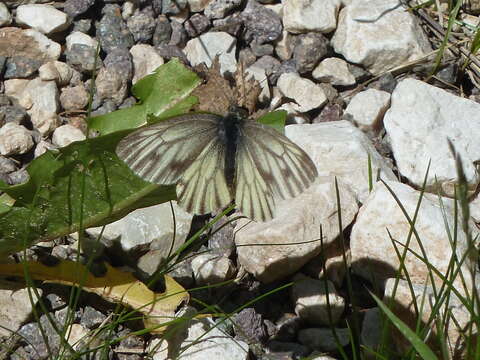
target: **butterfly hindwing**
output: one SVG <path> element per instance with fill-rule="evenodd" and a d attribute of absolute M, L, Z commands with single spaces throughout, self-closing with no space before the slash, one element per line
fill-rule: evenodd
<path fill-rule="evenodd" d="M 116 150 L 117 155 L 126 163 L 135 174 L 150 182 L 166 185 L 177 184 L 177 192 L 178 202 L 186 211 L 197 214 L 203 214 L 216 210 L 229 204 L 232 199 L 224 177 L 225 157 L 225 150 L 218 138 L 218 117 L 210 114 L 188 114 L 145 127 L 135 131 L 120 141 Z"/>
<path fill-rule="evenodd" d="M 274 129 L 252 121 L 247 121 L 244 126 L 238 141 L 236 159 L 236 173 L 235 182 L 236 186 L 235 199 L 237 205 L 244 215 L 254 220 L 266 221 L 272 218 L 275 205 L 274 198 L 279 197 L 284 199 L 296 196 L 308 187 L 314 180 L 317 175 L 316 167 L 306 153 L 299 147 Z"/>

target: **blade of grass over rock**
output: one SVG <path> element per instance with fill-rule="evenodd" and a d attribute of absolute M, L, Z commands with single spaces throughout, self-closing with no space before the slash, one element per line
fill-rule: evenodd
<path fill-rule="evenodd" d="M 129 108 L 116 111 L 108 114 L 92 117 L 89 121 L 89 125 L 90 129 L 98 132 L 102 135 L 122 130 L 135 128 L 147 124 L 147 120 L 149 116 L 154 116 L 157 121 L 164 118 L 179 115 L 186 112 L 197 101 L 195 97 L 190 95 L 195 88 L 200 85 L 201 79 L 193 72 L 189 70 L 177 59 L 174 59 L 159 67 L 154 73 L 143 78 L 136 83 L 132 89 L 133 94 L 140 100 L 137 104 Z"/>
<path fill-rule="evenodd" d="M 132 172 L 115 154 L 115 148 L 118 142 L 126 133 L 125 131 L 73 143 L 54 152 L 50 151 L 34 160 L 27 168 L 30 177 L 29 181 L 21 185 L 11 186 L 0 185 L 0 189 L 16 201 L 9 211 L 0 215 L 0 254 L 6 254 L 17 251 L 38 241 L 48 240 L 74 232 L 79 229 L 81 214 L 80 210 L 83 206 L 83 227 L 99 226 L 117 220 L 135 209 L 165 202 L 176 198 L 174 186 L 161 186 L 143 181 Z M 85 174 L 85 192 L 82 204 L 81 183 Z M 31 219 L 28 223 L 24 219 Z"/>

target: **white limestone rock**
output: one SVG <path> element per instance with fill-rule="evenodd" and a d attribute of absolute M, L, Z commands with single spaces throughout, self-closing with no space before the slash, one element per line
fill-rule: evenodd
<path fill-rule="evenodd" d="M 47 35 L 64 30 L 68 27 L 70 23 L 67 14 L 50 5 L 44 4 L 28 4 L 26 5 L 21 5 L 17 8 L 16 15 L 16 20 L 17 24 L 25 25 L 42 33 Z"/>
<path fill-rule="evenodd" d="M 132 57 L 134 72 L 132 83 L 134 84 L 140 79 L 152 73 L 156 69 L 160 66 L 164 64 L 164 60 L 158 53 L 153 46 L 145 44 L 138 44 L 133 46 L 130 50 Z"/>
<path fill-rule="evenodd" d="M 284 4 L 283 15 L 283 22 L 285 30 L 291 33 L 317 32 L 328 33 L 336 29 L 337 20 L 336 21 L 341 2 L 340 0 L 286 0 L 282 3 Z"/>
<path fill-rule="evenodd" d="M 409 12 L 395 0 L 365 0 L 363 1 L 353 1 L 340 11 L 337 29 L 332 39 L 332 45 L 336 53 L 343 55 L 347 61 L 363 65 L 374 75 L 422 57 L 432 50 L 427 38 L 417 23 L 415 16 Z"/>
<path fill-rule="evenodd" d="M 271 93 L 265 69 L 259 67 L 254 65 L 250 65 L 245 71 L 245 80 L 248 80 L 252 78 L 256 80 L 261 88 L 261 92 L 258 97 L 259 102 L 265 102 L 269 101 L 271 97 Z"/>
<path fill-rule="evenodd" d="M 32 136 L 30 131 L 23 126 L 11 122 L 7 123 L 0 128 L 0 155 L 6 156 L 24 154 L 32 148 L 34 144 Z"/>
<path fill-rule="evenodd" d="M 74 31 L 66 37 L 66 48 L 67 50 L 71 50 L 72 46 L 75 44 L 86 45 L 93 48 L 93 49 L 97 49 L 98 43 L 98 41 L 94 39 L 90 36 L 87 34 L 83 33 L 79 31 Z"/>
<path fill-rule="evenodd" d="M 352 260 L 352 270 L 357 274 L 376 283 L 379 288 L 383 288 L 383 281 L 390 277 L 394 277 L 400 263 L 392 244 L 392 238 L 399 243 L 398 248 L 402 252 L 408 239 L 411 227 L 397 202 L 383 183 L 377 183 L 376 187 L 360 210 L 352 230 L 350 241 Z M 437 195 L 425 193 L 416 219 L 415 228 L 427 257 L 427 261 L 436 267 L 439 272 L 445 276 L 450 266 L 453 252 L 450 240 L 445 225 L 445 220 L 449 225 L 449 231 L 454 237 L 454 207 L 453 200 L 446 198 L 442 198 L 440 203 Z M 411 218 L 414 216 L 421 193 L 402 183 L 388 181 L 387 185 L 391 188 Z M 429 268 L 411 252 L 407 252 L 405 263 L 406 270 L 412 282 L 418 284 L 424 284 L 428 279 Z M 462 266 L 462 273 L 467 286 L 471 290 L 473 280 L 472 273 L 476 265 L 476 260 L 467 257 Z M 457 259 L 463 259 L 468 247 L 465 233 L 459 228 L 456 235 L 456 253 Z M 408 248 L 417 254 L 424 256 L 416 238 L 413 234 Z M 462 294 L 463 287 L 458 277 L 453 283 Z M 434 275 L 436 285 L 440 286 L 442 280 Z"/>
<path fill-rule="evenodd" d="M 350 86 L 355 84 L 356 80 L 352 73 L 349 70 L 346 62 L 342 59 L 333 57 L 334 58 L 327 58 L 321 61 L 321 63 L 313 70 L 312 75 L 313 78 L 321 82 L 327 82 L 335 86 Z"/>
<path fill-rule="evenodd" d="M 206 253 L 195 256 L 192 260 L 191 264 L 194 276 L 198 285 L 203 285 L 219 283 L 229 279 L 234 275 L 235 268 L 231 260 L 226 257 L 210 253 Z"/>
<path fill-rule="evenodd" d="M 323 177 L 318 179 L 305 191 L 293 199 L 277 201 L 276 206 L 275 216 L 272 220 L 265 222 L 251 222 L 245 219 L 237 221 L 235 242 L 237 246 L 238 260 L 239 264 L 261 281 L 266 283 L 281 279 L 294 273 L 310 260 L 319 254 L 321 250 L 321 243 L 310 241 L 319 238 L 319 228 L 322 227 L 323 235 L 323 242 L 326 247 L 338 237 L 339 227 L 336 214 L 338 210 L 333 177 Z M 354 195 L 340 180 L 339 185 L 341 196 L 342 220 L 344 228 L 352 221 L 358 209 Z"/>
<path fill-rule="evenodd" d="M 354 191 L 355 196 L 359 202 L 364 202 L 369 194 L 368 158 L 370 154 L 373 182 L 375 182 L 377 175 L 384 180 L 396 180 L 395 175 L 383 158 L 376 150 L 367 136 L 348 121 L 335 121 L 309 125 L 302 125 L 286 126 L 285 131 L 287 136 L 303 148 L 310 156 L 316 165 L 320 176 L 335 176 L 344 184 Z"/>
<path fill-rule="evenodd" d="M 29 37 L 34 44 L 29 43 L 30 48 L 32 46 L 37 49 L 43 54 L 46 59 L 52 60 L 56 60 L 60 57 L 61 51 L 61 45 L 51 40 L 40 32 L 33 29 L 27 29 L 23 31 L 23 35 Z"/>
<path fill-rule="evenodd" d="M 188 2 L 189 8 L 191 12 L 200 12 L 204 10 L 212 1 L 213 0 L 187 0 Z"/>
<path fill-rule="evenodd" d="M 345 111 L 345 115 L 350 115 L 350 119 L 357 127 L 366 132 L 370 131 L 373 132 L 377 131 L 381 126 L 383 117 L 389 106 L 391 95 L 387 92 L 375 89 L 368 89 L 357 94 L 352 98 Z"/>
<path fill-rule="evenodd" d="M 101 241 L 110 247 L 113 241 L 118 241 L 125 252 L 134 251 L 146 248 L 162 251 L 166 256 L 169 252 L 172 240 L 175 233 L 175 242 L 172 251 L 175 251 L 185 240 L 189 232 L 192 218 L 193 216 L 184 211 L 174 203 L 174 209 L 176 225 L 175 230 L 170 205 L 166 203 L 136 210 L 121 219 L 106 226 L 103 232 Z M 103 227 L 87 228 L 87 233 L 94 238 L 99 237 Z"/>
<path fill-rule="evenodd" d="M 329 325 L 331 318 L 331 323 L 336 324 L 340 319 L 344 311 L 345 305 L 345 299 L 340 296 L 337 292 L 334 285 L 328 280 L 322 279 L 313 279 L 298 273 L 293 279 L 294 283 L 291 289 L 291 297 L 295 307 L 295 313 L 306 322 L 312 325 Z M 329 311 L 331 315 L 330 318 Z M 327 302 L 328 295 L 328 304 Z"/>
<path fill-rule="evenodd" d="M 17 288 L 18 284 L 8 283 L 4 282 L 0 291 L 0 336 L 10 338 L 12 334 L 17 332 L 20 328 L 32 315 L 32 309 L 39 300 L 33 292 L 26 288 Z M 39 296 L 42 296 L 42 288 L 37 288 Z M 32 292 L 33 301 L 33 305 L 28 292 Z"/>
<path fill-rule="evenodd" d="M 12 21 L 12 16 L 9 11 L 6 5 L 2 2 L 1 4 L 0 2 L 0 27 L 9 25 Z"/>
<path fill-rule="evenodd" d="M 192 66 L 195 66 L 205 62 L 207 67 L 210 67 L 214 58 L 218 55 L 220 64 L 220 70 L 223 76 L 227 72 L 234 73 L 236 70 L 236 60 L 235 56 L 236 48 L 236 38 L 225 32 L 208 32 L 196 38 L 189 40 L 183 50 Z"/>
<path fill-rule="evenodd" d="M 64 86 L 68 84 L 73 77 L 74 71 L 69 65 L 63 62 L 57 61 L 51 61 L 46 63 L 39 68 L 39 74 L 41 80 L 48 81 L 54 80 L 59 86 Z"/>
<path fill-rule="evenodd" d="M 284 30 L 283 30 L 281 35 L 275 42 L 275 51 L 278 57 L 282 60 L 288 60 L 292 57 L 295 45 L 295 36 Z"/>
<path fill-rule="evenodd" d="M 446 91 L 427 84 L 421 81 L 412 79 L 405 79 L 399 83 L 392 94 L 390 109 L 386 113 L 384 119 L 384 126 L 390 138 L 393 153 L 400 173 L 416 186 L 421 187 L 423 183 L 429 162 L 431 162 L 426 184 L 427 190 L 435 192 L 439 185 L 446 194 L 452 195 L 454 186 L 457 182 L 457 173 L 454 160 L 448 145 L 448 138 L 453 144 L 456 150 L 461 157 L 466 179 L 469 185 L 470 189 L 474 189 L 480 181 L 474 162 L 480 159 L 480 120 L 478 116 L 480 112 L 480 104 L 451 94 Z"/>
<path fill-rule="evenodd" d="M 52 136 L 52 143 L 56 146 L 60 147 L 64 147 L 76 141 L 81 141 L 86 139 L 86 137 L 81 130 L 77 128 L 72 125 L 66 124 L 68 125 L 63 125 L 58 127 L 54 132 Z"/>
<path fill-rule="evenodd" d="M 306 112 L 322 106 L 327 102 L 327 98 L 323 90 L 320 86 L 309 80 L 301 77 L 295 73 L 284 73 L 278 78 L 277 85 L 283 95 L 294 100 L 298 105 L 297 112 Z"/>

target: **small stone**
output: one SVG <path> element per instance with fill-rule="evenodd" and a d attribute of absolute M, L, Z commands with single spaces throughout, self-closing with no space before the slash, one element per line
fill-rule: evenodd
<path fill-rule="evenodd" d="M 188 36 L 183 26 L 180 22 L 173 20 L 172 22 L 171 20 L 171 25 L 172 31 L 170 40 L 168 45 L 172 45 L 180 47 L 184 47 L 185 44 L 187 40 Z"/>
<path fill-rule="evenodd" d="M 12 21 L 12 17 L 7 7 L 4 3 L 0 3 L 0 27 L 8 25 L 10 25 Z"/>
<path fill-rule="evenodd" d="M 262 5 L 258 4 L 255 0 L 249 0 L 245 9 L 241 14 L 246 31 L 244 36 L 247 43 L 254 42 L 259 45 L 276 40 L 281 36 L 282 30 L 282 25 L 280 17 L 276 13 Z"/>
<path fill-rule="evenodd" d="M 85 345 L 82 343 L 88 341 L 88 329 L 87 329 L 80 324 L 74 323 L 73 322 L 66 330 L 67 337 L 66 339 L 69 345 L 73 347 L 73 349 L 78 350 L 83 349 L 81 348 Z"/>
<path fill-rule="evenodd" d="M 45 81 L 49 81 L 54 80 L 60 86 L 64 86 L 68 84 L 71 80 L 73 76 L 73 69 L 67 64 L 63 62 L 57 61 L 53 61 L 47 63 L 43 65 L 39 68 L 39 75 L 41 79 Z"/>
<path fill-rule="evenodd" d="M 182 10 L 186 8 L 187 2 L 187 0 L 162 0 L 162 14 L 167 15 L 176 15 L 182 12 Z"/>
<path fill-rule="evenodd" d="M 218 255 L 205 253 L 207 254 L 201 254 L 194 257 L 191 263 L 195 279 L 198 285 L 218 283 L 230 279 L 234 273 L 234 266 L 230 259 Z"/>
<path fill-rule="evenodd" d="M 109 7 L 105 6 L 103 10 L 105 14 L 97 25 L 97 36 L 99 39 L 102 49 L 107 53 L 118 47 L 129 48 L 134 44 L 134 39 L 123 19 L 121 15 L 118 7 Z"/>
<path fill-rule="evenodd" d="M 121 73 L 117 72 L 115 69 L 110 67 L 106 68 L 105 67 L 100 69 L 97 76 L 95 86 L 96 84 L 96 94 L 100 100 L 112 100 L 116 106 L 120 105 L 127 96 L 128 84 L 128 79 L 123 78 Z"/>
<path fill-rule="evenodd" d="M 34 152 L 34 158 L 36 158 L 42 155 L 47 151 L 56 149 L 57 147 L 55 146 L 49 142 L 42 140 L 37 144 L 37 145 Z M 55 256 L 53 253 L 53 249 L 52 251 L 52 255 Z"/>
<path fill-rule="evenodd" d="M 323 351 L 328 351 L 328 352 L 337 350 L 338 347 L 336 338 L 330 328 L 307 328 L 299 331 L 298 338 L 299 342 L 307 346 L 312 349 Z M 351 329 L 347 328 L 336 328 L 335 330 L 340 346 L 345 346 L 349 344 L 351 336 Z"/>
<path fill-rule="evenodd" d="M 81 44 L 73 44 L 71 49 L 66 51 L 67 63 L 75 69 L 81 72 L 89 72 L 95 68 L 95 64 L 97 69 L 101 68 L 103 62 L 99 58 L 95 61 L 97 54 L 96 49 L 90 46 Z"/>
<path fill-rule="evenodd" d="M 351 121 L 363 131 L 376 131 L 380 128 L 383 117 L 390 104 L 390 93 L 374 89 L 369 89 L 355 95 L 351 100 L 344 113 L 351 116 Z"/>
<path fill-rule="evenodd" d="M 282 33 L 275 43 L 275 51 L 278 56 L 281 60 L 288 60 L 292 57 L 295 44 L 295 37 L 290 34 L 290 33 L 286 31 L 282 31 Z"/>
<path fill-rule="evenodd" d="M 155 19 L 151 15 L 146 12 L 139 12 L 127 19 L 127 26 L 132 34 L 136 43 L 146 43 L 151 40 L 156 27 Z"/>
<path fill-rule="evenodd" d="M 27 113 L 22 107 L 14 105 L 2 105 L 4 106 L 0 106 L 0 113 L 3 117 L 3 123 L 7 123 L 11 122 L 20 125 L 24 124 L 25 121 L 27 116 Z"/>
<path fill-rule="evenodd" d="M 60 99 L 60 103 L 64 110 L 69 111 L 82 110 L 87 106 L 89 98 L 89 94 L 85 89 L 83 85 L 72 87 L 64 87 L 61 92 Z"/>
<path fill-rule="evenodd" d="M 42 61 L 42 63 L 53 60 L 57 60 L 61 53 L 61 45 L 51 40 L 41 33 L 32 29 L 23 30 L 15 27 L 8 27 L 6 28 L 0 28 L 0 56 L 9 57 L 19 56 Z"/>
<path fill-rule="evenodd" d="M 185 54 L 181 49 L 176 46 L 164 44 L 162 44 L 155 47 L 157 51 L 164 60 L 169 60 L 173 58 L 177 58 L 185 64 L 188 64 L 189 62 Z"/>
<path fill-rule="evenodd" d="M 92 307 L 87 305 L 84 309 L 82 318 L 81 319 L 81 323 L 86 327 L 90 329 L 92 329 L 96 328 L 101 325 L 106 318 L 106 315 L 97 310 Z"/>
<path fill-rule="evenodd" d="M 291 73 L 285 73 L 279 77 L 277 84 L 280 90 L 285 96 L 295 100 L 299 106 L 298 109 L 299 112 L 306 112 L 324 105 L 327 99 L 321 87 L 309 80 L 301 77 L 297 74 Z"/>
<path fill-rule="evenodd" d="M 66 48 L 69 52 L 71 50 L 73 45 L 76 44 L 80 44 L 89 46 L 95 49 L 98 47 L 98 41 L 94 39 L 87 34 L 78 31 L 74 31 L 66 37 Z"/>
<path fill-rule="evenodd" d="M 22 5 L 17 8 L 16 19 L 17 24 L 25 25 L 47 35 L 65 30 L 69 25 L 69 21 L 67 15 L 63 12 L 58 10 L 51 5 L 39 4 L 29 4 L 27 5 Z"/>
<path fill-rule="evenodd" d="M 210 22 L 208 18 L 205 16 L 201 14 L 194 14 L 192 17 L 185 22 L 184 27 L 188 35 L 192 38 L 197 36 L 201 34 L 207 30 L 210 26 Z"/>
<path fill-rule="evenodd" d="M 239 36 L 243 26 L 243 21 L 240 13 L 237 12 L 225 17 L 221 19 L 215 19 L 212 21 L 215 31 L 221 31 L 226 32 L 235 37 Z"/>
<path fill-rule="evenodd" d="M 53 134 L 52 139 L 53 144 L 59 147 L 64 147 L 72 143 L 72 142 L 85 140 L 86 138 L 82 131 L 75 127 L 67 124 L 68 125 L 63 125 L 59 127 L 55 130 Z"/>
<path fill-rule="evenodd" d="M 97 116 L 105 114 L 110 113 L 116 110 L 117 108 L 116 104 L 111 100 L 106 99 L 100 107 L 96 108 L 96 110 L 92 112 L 91 116 Z"/>
<path fill-rule="evenodd" d="M 274 47 L 270 44 L 266 44 L 260 45 L 255 42 L 251 42 L 253 43 L 250 43 L 250 49 L 251 47 L 253 53 L 256 57 L 260 57 L 268 55 L 272 55 L 274 51 Z"/>
<path fill-rule="evenodd" d="M 204 10 L 205 8 L 212 0 L 187 0 L 189 5 L 189 8 L 191 12 L 200 12 Z"/>
<path fill-rule="evenodd" d="M 170 24 L 170 22 L 166 16 L 162 15 L 158 17 L 156 27 L 153 36 L 152 42 L 154 46 L 157 46 L 161 44 L 168 44 L 170 41 L 171 36 L 172 32 L 172 28 Z"/>
<path fill-rule="evenodd" d="M 13 155 L 24 154 L 28 152 L 34 145 L 32 136 L 30 131 L 25 128 L 24 126 L 13 123 L 7 123 L 0 128 L 0 155 L 8 156 Z"/>
<path fill-rule="evenodd" d="M 2 156 L 0 156 L 0 173 L 8 174 L 17 170 L 17 164 L 12 159 Z"/>
<path fill-rule="evenodd" d="M 252 342 L 263 343 L 266 339 L 268 335 L 267 335 L 265 326 L 263 322 L 262 315 L 257 313 L 254 308 L 245 308 L 235 315 L 233 321 L 235 325 L 235 331 L 236 335 L 235 338 L 249 343 Z"/>
<path fill-rule="evenodd" d="M 28 181 L 29 179 L 29 175 L 26 169 L 20 169 L 14 172 L 13 172 L 8 175 L 8 184 L 11 185 L 16 185 L 24 183 Z"/>
<path fill-rule="evenodd" d="M 319 33 L 310 33 L 299 35 L 296 39 L 296 44 L 294 50 L 293 57 L 296 62 L 297 71 L 302 74 L 313 70 L 320 60 L 326 56 L 328 52 L 328 45 L 329 41 L 326 37 Z"/>
<path fill-rule="evenodd" d="M 134 70 L 134 74 L 132 82 L 134 84 L 140 79 L 147 75 L 152 73 L 156 69 L 160 66 L 164 64 L 164 60 L 152 46 L 144 44 L 139 44 L 133 46 L 130 50 L 132 57 Z"/>
<path fill-rule="evenodd" d="M 89 10 L 90 7 L 94 5 L 95 1 L 96 0 L 66 0 L 64 6 L 64 10 L 68 15 L 72 17 L 72 18 L 82 14 Z"/>
<path fill-rule="evenodd" d="M 105 57 L 104 62 L 105 67 L 109 69 L 117 72 L 117 74 L 120 74 L 123 81 L 127 82 L 131 80 L 133 76 L 133 66 L 132 57 L 128 49 L 122 48 L 117 48 L 113 50 Z"/>
<path fill-rule="evenodd" d="M 130 1 L 126 1 L 123 5 L 122 8 L 122 18 L 125 20 L 127 20 L 135 13 L 136 7 L 134 3 Z"/>
<path fill-rule="evenodd" d="M 394 76 L 393 76 L 391 72 L 388 72 L 380 77 L 376 82 L 372 83 L 370 87 L 381 91 L 385 91 L 389 93 L 393 92 L 398 83 Z"/>
<path fill-rule="evenodd" d="M 4 79 L 21 78 L 27 78 L 37 71 L 42 64 L 42 62 L 38 60 L 33 59 L 24 57 L 11 57 L 6 59 L 6 67 L 4 75 Z"/>
<path fill-rule="evenodd" d="M 343 109 L 341 105 L 334 103 L 333 104 L 329 103 L 330 104 L 325 105 L 318 116 L 313 120 L 313 123 L 329 122 L 333 121 L 337 121 L 341 120 L 343 113 Z"/>
<path fill-rule="evenodd" d="M 229 72 L 233 74 L 236 70 L 236 61 L 235 57 L 236 43 L 236 39 L 227 33 L 221 32 L 211 32 L 200 35 L 200 37 L 190 40 L 184 48 L 185 53 L 192 66 L 204 63 L 210 68 L 212 61 L 218 54 L 220 65 L 221 73 Z"/>
<path fill-rule="evenodd" d="M 233 10 L 241 5 L 242 0 L 214 0 L 208 4 L 204 11 L 205 16 L 206 16 L 210 19 L 222 19 L 227 15 Z"/>
<path fill-rule="evenodd" d="M 283 22 L 286 30 L 291 33 L 303 33 L 312 31 L 324 33 L 329 33 L 336 29 L 336 21 L 339 9 L 342 1 L 340 0 L 285 0 L 283 3 Z"/>
<path fill-rule="evenodd" d="M 356 82 L 355 78 L 349 71 L 347 63 L 343 60 L 338 58 L 327 58 L 322 61 L 312 72 L 312 77 L 317 80 L 323 82 L 327 82 L 335 86 L 350 86 L 355 84 Z"/>
<path fill-rule="evenodd" d="M 89 19 L 80 19 L 74 22 L 72 32 L 81 32 L 86 34 L 87 33 L 90 31 L 92 25 L 92 21 Z"/>

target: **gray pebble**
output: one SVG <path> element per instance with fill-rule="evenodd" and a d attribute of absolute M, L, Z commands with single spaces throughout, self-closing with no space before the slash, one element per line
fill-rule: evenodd
<path fill-rule="evenodd" d="M 86 12 L 95 2 L 95 0 L 66 0 L 64 6 L 64 12 L 66 13 L 73 18 Z"/>
<path fill-rule="evenodd" d="M 11 173 L 17 170 L 17 164 L 12 159 L 2 156 L 0 156 L 0 173 L 6 174 Z"/>
<path fill-rule="evenodd" d="M 127 26 L 132 34 L 136 43 L 146 43 L 151 40 L 156 27 L 155 20 L 152 15 L 147 12 L 139 12 L 131 16 L 127 21 Z"/>
<path fill-rule="evenodd" d="M 127 81 L 131 80 L 133 76 L 133 66 L 132 57 L 130 53 L 127 49 L 121 48 L 117 48 L 108 53 L 104 61 L 104 66 L 110 69 L 114 69 L 121 77 Z"/>
<path fill-rule="evenodd" d="M 81 324 L 90 329 L 96 328 L 103 323 L 107 316 L 103 314 L 99 311 L 90 306 L 87 305 L 84 309 L 82 318 L 81 319 Z"/>
<path fill-rule="evenodd" d="M 3 94 L 0 94 L 0 106 L 4 106 L 9 105 L 11 104 L 10 100 L 7 95 Z"/>
<path fill-rule="evenodd" d="M 350 73 L 354 76 L 357 83 L 360 83 L 365 81 L 369 79 L 371 75 L 367 70 L 360 66 L 355 64 L 347 63 L 347 66 Z M 392 78 L 396 86 L 396 81 L 390 73 L 385 74 L 390 76 Z M 390 82 L 390 80 L 387 81 Z"/>
<path fill-rule="evenodd" d="M 226 32 L 235 37 L 239 35 L 241 30 L 243 26 L 243 21 L 239 13 L 235 13 L 224 18 L 213 20 L 213 25 L 215 30 L 218 31 Z"/>
<path fill-rule="evenodd" d="M 81 44 L 73 44 L 70 50 L 65 51 L 67 62 L 72 67 L 81 72 L 89 72 L 93 70 L 95 66 L 96 49 L 87 45 Z M 98 57 L 96 66 L 97 70 L 102 66 L 102 61 Z"/>
<path fill-rule="evenodd" d="M 306 346 L 293 342 L 288 342 L 270 341 L 267 345 L 269 352 L 272 356 L 279 355 L 278 359 L 298 359 L 307 357 L 311 353 L 310 349 Z M 272 358 L 275 359 L 275 357 Z"/>
<path fill-rule="evenodd" d="M 283 28 L 280 16 L 273 11 L 259 4 L 254 0 L 249 0 L 245 9 L 241 14 L 246 30 L 244 37 L 247 43 L 254 41 L 259 45 L 273 41 L 280 37 Z"/>
<path fill-rule="evenodd" d="M 136 100 L 135 97 L 131 96 L 127 98 L 126 98 L 118 108 L 121 109 L 128 108 L 136 104 Z"/>
<path fill-rule="evenodd" d="M 92 25 L 92 21 L 89 19 L 81 19 L 74 22 L 72 32 L 78 31 L 84 33 L 88 33 L 90 30 Z"/>
<path fill-rule="evenodd" d="M 154 14 L 158 16 L 159 15 L 162 13 L 162 0 L 151 0 L 152 6 L 152 8 L 154 12 Z"/>
<path fill-rule="evenodd" d="M 254 308 L 246 308 L 241 311 L 234 317 L 235 331 L 235 339 L 241 340 L 250 343 L 255 342 L 260 343 L 267 339 L 267 335 L 266 330 L 263 321 L 262 316 L 256 312 Z"/>
<path fill-rule="evenodd" d="M 154 46 L 157 46 L 163 44 L 169 44 L 172 33 L 172 27 L 170 23 L 170 22 L 166 16 L 162 15 L 158 17 L 156 27 L 153 36 L 152 42 Z"/>
<path fill-rule="evenodd" d="M 269 44 L 258 44 L 258 43 L 254 41 L 255 42 L 250 43 L 250 47 L 253 53 L 256 57 L 260 57 L 268 55 L 272 55 L 274 51 L 274 49 L 273 45 Z"/>
<path fill-rule="evenodd" d="M 245 68 L 246 68 L 253 64 L 256 60 L 257 59 L 255 55 L 251 49 L 249 48 L 244 48 L 240 50 L 239 55 L 239 62 L 243 64 Z"/>
<path fill-rule="evenodd" d="M 269 55 L 265 55 L 265 56 L 260 57 L 252 66 L 260 68 L 265 70 L 266 75 L 269 79 L 273 78 L 275 83 L 276 81 L 280 75 L 281 65 L 282 65 L 279 60 L 274 57 Z"/>
<path fill-rule="evenodd" d="M 117 107 L 113 101 L 107 99 L 107 100 L 104 101 L 103 104 L 90 114 L 93 116 L 97 116 L 102 115 L 115 111 L 117 108 Z"/>
<path fill-rule="evenodd" d="M 312 33 L 302 34 L 297 36 L 296 43 L 294 50 L 293 57 L 296 62 L 297 71 L 301 74 L 312 71 L 322 58 L 324 58 L 328 53 L 328 44 L 329 40 L 323 35 L 320 33 Z"/>
<path fill-rule="evenodd" d="M 2 56 L 0 56 L 0 78 L 3 73 L 6 61 L 6 57 Z"/>
<path fill-rule="evenodd" d="M 0 107 L 0 114 L 3 114 L 3 119 L 4 123 L 13 122 L 19 125 L 23 125 L 25 122 L 27 117 L 27 113 L 26 112 L 22 107 L 13 105 L 5 105 Z"/>
<path fill-rule="evenodd" d="M 243 0 L 214 0 L 208 4 L 204 11 L 205 16 L 206 16 L 210 19 L 222 19 L 236 8 L 240 6 Z"/>
<path fill-rule="evenodd" d="M 173 45 L 182 48 L 184 47 L 187 41 L 188 37 L 187 33 L 181 23 L 174 20 L 171 23 L 172 32 L 171 37 L 169 43 L 169 45 Z"/>
<path fill-rule="evenodd" d="M 162 13 L 165 15 L 175 15 L 180 13 L 185 8 L 187 4 L 187 0 L 162 0 Z"/>
<path fill-rule="evenodd" d="M 170 60 L 170 59 L 175 57 L 180 59 L 183 63 L 188 63 L 188 60 L 186 56 L 180 48 L 174 45 L 160 44 L 155 48 L 161 57 L 162 57 L 166 60 Z"/>
<path fill-rule="evenodd" d="M 192 38 L 197 36 L 201 34 L 207 30 L 210 26 L 210 22 L 208 18 L 202 14 L 196 13 L 188 20 L 185 22 L 184 26 L 188 36 Z"/>
<path fill-rule="evenodd" d="M 27 171 L 25 170 L 27 169 L 20 169 L 18 170 L 13 172 L 9 174 L 8 175 L 8 184 L 11 185 L 16 185 L 24 183 L 28 181 L 29 180 L 29 176 Z"/>
<path fill-rule="evenodd" d="M 4 79 L 25 78 L 30 76 L 39 69 L 42 64 L 42 62 L 38 60 L 19 56 L 11 57 L 6 59 L 6 67 L 4 75 Z"/>
<path fill-rule="evenodd" d="M 119 5 L 111 5 L 109 4 L 104 7 L 102 11 L 104 15 L 96 26 L 97 36 L 100 42 L 102 50 L 103 50 L 107 53 L 118 47 L 123 48 L 130 48 L 134 43 L 134 39 L 132 35 L 120 14 Z"/>

